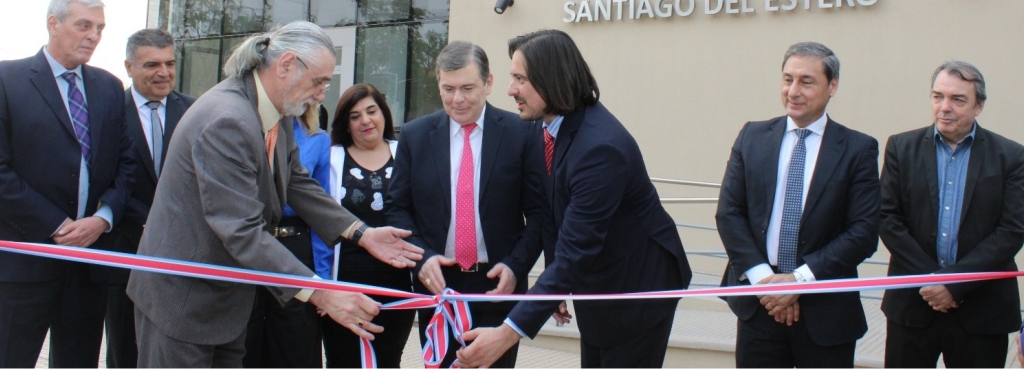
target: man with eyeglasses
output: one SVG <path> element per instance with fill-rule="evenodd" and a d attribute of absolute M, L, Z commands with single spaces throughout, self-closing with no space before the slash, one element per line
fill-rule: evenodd
<path fill-rule="evenodd" d="M 310 177 L 299 161 L 291 119 L 323 99 L 323 91 L 333 72 L 334 46 L 324 31 L 314 24 L 302 20 L 245 40 L 225 62 L 226 79 L 200 97 L 180 120 L 168 148 L 160 180 L 139 249 L 138 254 L 308 277 L 315 274 L 275 238 L 287 230 L 278 227 L 286 203 L 329 245 L 344 237 L 367 249 L 373 256 L 397 268 L 411 267 L 424 251 L 401 240 L 411 233 L 389 227 L 370 228 L 338 204 Z M 127 291 L 134 303 L 140 367 L 240 367 L 245 353 L 246 326 L 255 300 L 257 286 L 145 272 L 132 271 Z M 293 299 L 314 304 L 328 316 L 363 338 L 370 339 L 383 328 L 370 322 L 379 310 L 379 304 L 360 293 L 265 286 L 281 305 Z"/>

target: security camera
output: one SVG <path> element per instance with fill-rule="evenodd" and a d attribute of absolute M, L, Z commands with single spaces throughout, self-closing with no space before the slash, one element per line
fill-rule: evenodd
<path fill-rule="evenodd" d="M 497 0 L 494 10 L 497 14 L 503 14 L 506 9 L 514 4 L 514 0 Z"/>

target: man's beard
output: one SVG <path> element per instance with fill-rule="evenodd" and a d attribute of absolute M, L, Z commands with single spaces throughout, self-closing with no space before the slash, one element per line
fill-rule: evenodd
<path fill-rule="evenodd" d="M 305 113 L 309 106 L 311 106 L 315 103 L 315 99 L 307 99 L 297 103 L 290 103 L 286 101 L 284 105 L 284 115 L 290 116 L 301 117 Z"/>

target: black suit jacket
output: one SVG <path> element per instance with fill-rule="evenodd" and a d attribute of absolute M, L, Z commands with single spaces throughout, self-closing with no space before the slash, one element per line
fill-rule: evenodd
<path fill-rule="evenodd" d="M 547 227 L 546 258 L 548 265 L 528 294 L 575 294 L 635 292 L 687 288 L 692 276 L 675 223 L 662 206 L 655 188 L 651 182 L 637 143 L 621 123 L 601 104 L 597 104 L 565 115 L 555 141 L 550 198 L 555 226 Z M 575 305 L 581 334 L 588 343 L 602 346 L 641 334 L 674 312 L 677 299 L 577 301 Z M 524 301 L 517 304 L 508 317 L 530 337 L 534 337 L 558 305 L 558 301 Z M 538 131 L 535 140 L 542 142 L 542 133 Z"/>
<path fill-rule="evenodd" d="M 881 239 L 891 253 L 889 275 L 1001 271 L 1018 271 L 1014 258 L 1024 242 L 1024 146 L 982 128 L 978 125 L 972 145 L 964 190 L 958 239 L 957 262 L 941 268 L 937 260 L 936 238 L 939 209 L 936 148 L 933 126 L 927 127 L 891 136 L 887 144 L 882 179 L 882 218 Z M 957 314 L 966 331 L 979 334 L 1003 334 L 1016 331 L 1021 322 L 1017 279 L 1003 279 L 991 281 L 945 285 L 959 305 L 949 313 Z M 889 320 L 913 327 L 926 327 L 939 312 L 932 310 L 919 294 L 918 288 L 886 291 L 881 308 Z"/>
<path fill-rule="evenodd" d="M 115 229 L 117 238 L 115 250 L 121 252 L 136 253 L 141 238 L 144 226 L 147 220 L 157 186 L 157 177 L 148 143 L 140 120 L 137 106 L 130 88 L 125 91 L 125 113 L 126 127 L 135 143 L 135 149 L 131 154 L 137 165 L 135 176 L 135 185 L 128 200 L 124 219 Z M 175 91 L 167 96 L 166 107 L 166 120 L 164 124 L 163 147 L 168 148 L 174 129 L 184 113 L 195 100 L 193 97 Z M 116 269 L 111 276 L 112 281 L 123 284 L 127 283 L 130 271 L 126 269 Z M 161 156 L 166 157 L 166 149 Z"/>
<path fill-rule="evenodd" d="M 0 62 L 0 239 L 26 242 L 53 243 L 51 236 L 66 218 L 77 218 L 81 151 L 62 95 L 44 54 L 41 49 L 34 57 Z M 104 70 L 83 64 L 82 72 L 88 105 L 91 145 L 91 158 L 89 162 L 89 193 L 84 215 L 89 216 L 96 211 L 99 201 L 107 204 L 113 212 L 114 226 L 122 218 L 134 180 L 135 163 L 132 159 L 133 143 L 125 127 L 123 86 L 120 80 Z M 0 281 L 13 282 L 42 281 L 53 279 L 60 275 L 62 262 L 52 259 L 5 253 L 0 258 Z M 113 237 L 105 232 L 91 247 L 105 249 L 113 247 Z"/>
<path fill-rule="evenodd" d="M 805 202 L 798 239 L 797 265 L 808 265 L 817 280 L 857 278 L 857 266 L 876 251 L 878 242 L 880 189 L 878 180 L 877 141 L 868 135 L 849 129 L 830 119 L 826 125 L 813 175 Z M 788 119 L 784 116 L 767 121 L 749 122 L 743 127 L 733 147 L 721 188 L 716 217 L 718 230 L 729 259 L 721 286 L 749 285 L 751 281 L 740 279 L 748 269 L 760 264 L 769 263 L 767 253 L 767 233 L 775 196 L 780 148 Z M 806 324 L 811 339 L 818 344 L 828 346 L 852 342 L 862 337 L 868 328 L 858 292 L 825 294 L 806 294 L 799 297 L 801 318 Z M 740 320 L 749 320 L 761 306 L 754 295 L 724 298 Z"/>
<path fill-rule="evenodd" d="M 480 184 L 478 210 L 490 264 L 505 263 L 517 276 L 516 293 L 525 292 L 528 282 L 527 275 L 541 253 L 540 231 L 546 212 L 542 181 L 546 175 L 541 144 L 534 139 L 534 123 L 524 122 L 514 114 L 494 107 L 488 104 L 484 116 L 484 127 L 481 147 Z M 444 255 L 451 215 L 450 117 L 441 110 L 405 124 L 398 144 L 393 173 L 387 197 L 387 218 L 390 225 L 403 229 L 411 230 L 413 234 L 407 241 L 424 249 L 423 259 L 416 267 L 415 272 L 422 266 L 422 262 L 435 255 Z"/>

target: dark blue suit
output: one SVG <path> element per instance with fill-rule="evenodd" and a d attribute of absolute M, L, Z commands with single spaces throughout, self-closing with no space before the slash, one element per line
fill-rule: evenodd
<path fill-rule="evenodd" d="M 53 243 L 51 236 L 67 218 L 77 219 L 81 151 L 62 95 L 46 58 L 42 51 L 30 58 L 0 62 L 0 210 L 0 239 L 26 242 Z M 0 320 L 0 365 L 34 366 L 48 326 L 53 325 L 51 335 L 51 366 L 96 366 L 103 316 L 105 285 L 92 283 L 108 274 L 102 268 L 38 257 L 0 252 Z M 121 219 L 133 185 L 134 162 L 131 157 L 133 145 L 124 125 L 124 95 L 121 81 L 106 71 L 83 64 L 82 73 L 88 104 L 92 158 L 88 163 L 90 177 L 85 215 L 92 215 L 101 201 L 111 208 L 115 225 Z M 105 249 L 112 248 L 113 236 L 104 233 L 91 247 Z M 15 300 L 28 305 L 21 311 L 9 305 Z M 102 286 L 97 294 L 76 290 Z M 63 316 L 75 312 L 75 317 Z"/>
<path fill-rule="evenodd" d="M 488 104 L 485 111 L 481 149 L 478 209 L 490 267 L 503 262 L 515 273 L 517 280 L 515 293 L 525 293 L 528 282 L 528 274 L 541 252 L 541 229 L 547 216 L 542 183 L 546 176 L 541 143 L 536 140 L 536 124 L 522 121 L 515 114 L 495 108 Z M 423 261 L 437 255 L 444 256 L 451 216 L 451 200 L 450 117 L 442 110 L 405 124 L 398 144 L 393 175 L 387 198 L 387 216 L 389 224 L 398 228 L 411 230 L 414 234 L 407 241 L 424 249 Z M 463 293 L 481 293 L 494 289 L 498 280 L 486 278 L 487 269 L 472 273 L 459 272 L 457 267 L 442 267 L 447 286 Z M 474 327 L 499 326 L 514 303 L 471 303 Z M 446 366 L 452 361 L 459 344 L 453 344 L 442 366 Z M 422 293 L 430 293 L 414 276 L 413 290 Z M 513 347 L 510 360 L 500 361 L 494 366 L 513 366 L 515 359 Z M 426 322 L 429 316 L 420 315 L 420 322 Z M 422 265 L 421 261 L 413 272 L 415 276 Z M 426 325 L 421 323 L 421 338 Z"/>
<path fill-rule="evenodd" d="M 157 177 L 150 148 L 140 120 L 138 107 L 130 88 L 124 91 L 124 107 L 126 128 L 136 145 L 131 154 L 137 165 L 135 173 L 135 184 L 128 200 L 124 217 L 113 231 L 116 237 L 114 251 L 136 253 L 155 193 L 157 184 Z M 134 315 L 134 305 L 126 294 L 126 287 L 130 273 L 129 269 L 111 269 L 110 280 L 111 286 L 108 297 L 105 323 L 107 342 L 107 367 L 134 367 L 137 363 L 137 346 L 135 338 Z M 195 101 L 193 97 L 173 91 L 166 100 L 163 142 L 163 147 L 168 148 L 175 127 L 187 109 Z M 162 156 L 166 156 L 165 149 Z"/>
<path fill-rule="evenodd" d="M 687 288 L 692 275 L 674 222 L 662 206 L 655 188 L 651 182 L 637 143 L 616 118 L 601 103 L 566 114 L 557 134 L 549 196 L 555 225 L 547 228 L 545 247 L 546 268 L 528 294 L 594 294 L 679 289 Z M 583 366 L 613 366 L 617 367 L 660 366 L 678 299 L 639 300 L 580 301 L 574 302 L 583 348 Z M 508 317 L 529 337 L 534 337 L 559 304 L 555 302 L 520 302 Z M 651 346 L 622 351 L 613 358 L 594 358 L 588 354 L 588 346 L 613 350 L 617 347 L 628 346 L 638 336 L 663 336 L 647 343 Z M 535 140 L 542 142 L 542 133 L 537 130 Z M 663 350 L 660 355 L 650 350 Z"/>
<path fill-rule="evenodd" d="M 876 251 L 879 226 L 880 185 L 878 179 L 877 142 L 874 138 L 848 128 L 828 119 L 803 210 L 797 248 L 797 265 L 808 265 L 817 280 L 857 278 L 857 266 Z M 767 252 L 767 233 L 775 197 L 780 149 L 788 120 L 785 116 L 766 121 L 746 123 L 733 146 L 721 189 L 716 216 L 718 229 L 729 259 L 721 286 L 749 285 L 750 281 L 739 278 L 756 265 L 769 263 Z M 806 326 L 806 333 L 801 335 L 819 346 L 850 345 L 848 366 L 853 364 L 852 344 L 868 330 L 858 291 L 826 294 L 807 294 L 799 297 L 800 321 L 793 327 Z M 725 297 L 731 309 L 740 320 L 748 324 L 781 329 L 786 326 L 771 320 L 755 296 Z M 828 366 L 813 352 L 804 352 L 794 348 L 796 362 L 759 362 L 754 366 Z M 741 324 L 736 346 L 746 345 Z M 800 340 L 778 342 L 798 347 L 805 347 Z M 747 362 L 738 346 L 737 361 L 740 366 Z M 758 357 L 770 360 L 767 354 Z M 820 351 L 819 356 L 831 355 Z"/>

